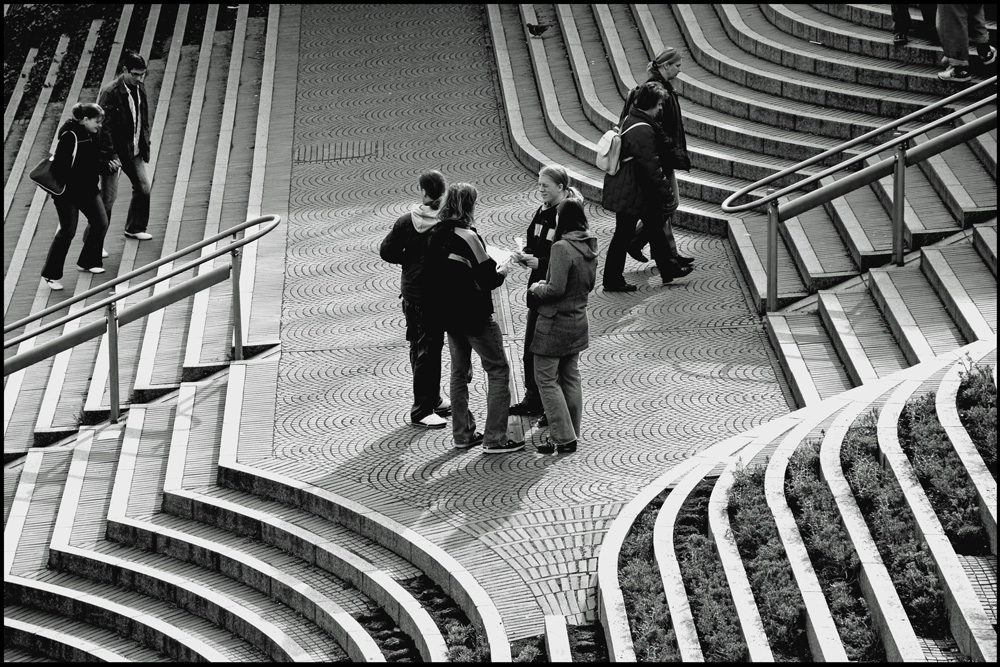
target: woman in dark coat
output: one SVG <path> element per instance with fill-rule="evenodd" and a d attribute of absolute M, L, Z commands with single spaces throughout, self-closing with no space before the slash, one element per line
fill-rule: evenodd
<path fill-rule="evenodd" d="M 671 256 L 663 225 L 663 206 L 673 200 L 674 192 L 661 167 L 659 154 L 655 148 L 663 142 L 662 131 L 654 116 L 666 97 L 663 86 L 655 82 L 646 82 L 640 86 L 629 114 L 621 127 L 621 166 L 615 175 L 605 175 L 602 200 L 603 207 L 616 212 L 616 227 L 608 250 L 603 279 L 604 290 L 611 292 L 633 292 L 637 286 L 625 282 L 623 275 L 626 252 L 640 218 L 647 227 L 654 260 L 665 285 L 681 272 L 677 261 Z"/>
<path fill-rule="evenodd" d="M 103 244 L 108 225 L 108 219 L 100 194 L 98 182 L 99 175 L 107 171 L 108 166 L 101 156 L 99 137 L 104 117 L 103 109 L 95 103 L 77 103 L 72 109 L 72 117 L 61 126 L 57 134 L 58 141 L 52 166 L 53 174 L 60 183 L 66 183 L 66 188 L 62 195 L 52 196 L 59 220 L 59 228 L 52 241 L 41 274 L 48 287 L 53 290 L 63 290 L 63 285 L 58 281 L 62 278 L 65 259 L 76 232 L 80 211 L 86 216 L 89 225 L 83 236 L 83 246 L 77 261 L 77 269 L 96 274 L 103 273 Z"/>
<path fill-rule="evenodd" d="M 531 349 L 535 357 L 535 378 L 548 421 L 550 437 L 538 448 L 539 453 L 575 452 L 581 431 L 583 403 L 579 361 L 580 352 L 589 346 L 589 326 L 587 312 L 588 297 L 595 284 L 598 259 L 596 238 L 589 228 L 581 199 L 565 199 L 558 207 L 556 232 L 545 281 L 536 282 L 529 291 L 538 301 L 538 319 Z"/>

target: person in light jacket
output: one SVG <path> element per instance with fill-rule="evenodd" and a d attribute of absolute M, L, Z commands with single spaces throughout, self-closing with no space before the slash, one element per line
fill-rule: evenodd
<path fill-rule="evenodd" d="M 583 406 L 579 360 L 580 352 L 589 346 L 588 297 L 595 285 L 598 259 L 596 238 L 589 228 L 581 199 L 567 198 L 557 206 L 556 242 L 552 244 L 546 279 L 536 283 L 529 289 L 538 302 L 538 318 L 530 350 L 535 356 L 535 377 L 549 426 L 549 437 L 537 448 L 540 453 L 567 453 L 576 451 L 581 428 Z"/>

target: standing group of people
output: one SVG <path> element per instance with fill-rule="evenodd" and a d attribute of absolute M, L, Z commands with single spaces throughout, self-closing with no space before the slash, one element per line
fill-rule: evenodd
<path fill-rule="evenodd" d="M 526 445 L 507 436 L 508 415 L 540 415 L 537 425 L 548 427 L 548 435 L 536 449 L 541 453 L 569 453 L 577 450 L 583 415 L 582 382 L 579 367 L 579 354 L 589 346 L 588 298 L 597 280 L 598 245 L 587 220 L 580 192 L 572 187 L 565 167 L 550 164 L 539 171 L 538 191 L 541 202 L 528 225 L 524 245 L 498 266 L 474 225 L 477 190 L 467 182 L 447 185 L 440 171 L 428 171 L 419 177 L 423 201 L 398 219 L 380 245 L 383 260 L 402 265 L 401 298 L 414 380 L 410 424 L 426 428 L 444 428 L 451 414 L 454 447 L 460 450 L 480 446 L 485 454 L 518 451 Z M 644 262 L 643 248 L 647 242 L 664 284 L 691 272 L 693 259 L 679 254 L 670 223 L 679 201 L 675 170 L 690 168 L 679 102 L 670 83 L 680 70 L 680 54 L 668 47 L 648 64 L 649 79 L 630 92 L 621 116 L 621 170 L 605 179 L 603 206 L 616 212 L 615 231 L 609 246 L 603 280 L 605 292 L 627 292 L 637 290 L 622 277 L 626 253 Z M 503 349 L 502 331 L 494 318 L 492 291 L 503 283 L 512 262 L 530 270 L 526 297 L 527 315 L 523 355 L 525 392 L 521 401 L 510 406 L 509 365 Z M 487 377 L 487 407 L 484 429 L 481 433 L 469 408 L 472 350 L 478 354 Z M 450 398 L 440 393 L 441 354 L 446 337 L 451 357 Z"/>
<path fill-rule="evenodd" d="M 62 194 L 52 196 L 60 225 L 50 245 L 40 276 L 51 290 L 61 290 L 65 259 L 76 232 L 81 211 L 87 219 L 88 225 L 84 233 L 84 243 L 77 261 L 78 270 L 97 274 L 104 273 L 103 260 L 108 254 L 103 245 L 118 190 L 119 175 L 123 171 L 132 183 L 133 191 L 124 233 L 126 237 L 138 240 L 149 240 L 153 236 L 147 232 L 151 184 L 146 174 L 145 165 L 150 160 L 150 134 L 148 118 L 148 103 L 143 82 L 147 71 L 145 60 L 133 51 L 123 55 L 120 74 L 99 93 L 98 103 L 78 103 L 73 106 L 71 116 L 59 127 L 52 165 L 53 176 L 66 187 Z"/>

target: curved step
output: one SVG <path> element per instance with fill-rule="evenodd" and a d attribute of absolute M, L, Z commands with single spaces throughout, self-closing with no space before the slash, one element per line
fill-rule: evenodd
<path fill-rule="evenodd" d="M 948 369 L 943 363 L 935 374 L 901 383 L 887 400 L 878 417 L 878 445 L 884 464 L 899 484 L 908 507 L 914 518 L 918 535 L 934 560 L 936 572 L 943 589 L 951 633 L 962 651 L 977 661 L 996 662 L 996 635 L 989 618 L 974 590 L 939 520 L 898 440 L 898 425 L 900 416 L 907 402 L 912 396 L 934 390 Z"/>
<path fill-rule="evenodd" d="M 234 363 L 230 368 L 218 463 L 218 485 L 284 503 L 340 524 L 396 553 L 435 581 L 458 605 L 486 637 L 492 661 L 510 661 L 510 646 L 503 620 L 495 604 L 486 591 L 465 567 L 435 543 L 390 517 L 350 499 L 306 481 L 305 470 L 296 479 L 282 472 L 288 467 L 283 461 L 259 457 L 260 453 L 270 453 L 271 435 L 256 436 L 241 429 L 245 404 L 253 400 L 246 395 L 249 387 L 254 395 L 260 395 L 264 388 L 277 386 L 277 357 L 254 362 Z M 254 415 L 266 419 L 269 415 L 257 413 L 261 406 L 256 406 Z M 246 380 L 249 373 L 254 379 L 251 384 Z M 274 401 L 267 401 L 272 411 Z M 254 466 L 241 461 L 255 461 Z"/>
<path fill-rule="evenodd" d="M 23 539 L 25 535 L 51 536 L 56 521 L 59 499 L 65 487 L 72 454 L 65 450 L 34 450 L 19 463 L 23 470 L 5 531 L 5 601 L 10 604 L 17 604 L 121 633 L 154 650 L 179 661 L 200 661 L 265 660 L 264 655 L 232 634 L 199 617 L 188 614 L 178 615 L 177 608 L 165 602 L 117 587 L 49 569 L 48 541 L 41 539 Z M 81 436 L 84 440 L 94 438 L 95 431 L 84 429 Z"/>
<path fill-rule="evenodd" d="M 800 312 L 778 313 L 771 312 L 765 315 L 765 328 L 783 368 L 797 402 L 802 407 L 807 407 L 828 399 L 853 387 L 850 377 L 840 359 L 818 312 Z"/>
<path fill-rule="evenodd" d="M 854 386 L 889 376 L 910 366 L 896 343 L 891 331 L 867 290 L 859 292 L 819 292 L 818 297 L 818 312 L 837 352 Z"/>
<path fill-rule="evenodd" d="M 996 307 L 997 280 L 984 264 L 976 251 L 968 241 L 963 241 L 946 247 L 921 249 L 921 269 L 966 340 L 970 341 L 985 340 L 996 335 L 997 312 Z"/>
<path fill-rule="evenodd" d="M 13 646 L 40 653 L 56 660 L 67 662 L 165 662 L 173 660 L 123 637 L 114 632 L 76 621 L 68 621 L 62 616 L 18 606 L 4 604 L 5 646 Z"/>

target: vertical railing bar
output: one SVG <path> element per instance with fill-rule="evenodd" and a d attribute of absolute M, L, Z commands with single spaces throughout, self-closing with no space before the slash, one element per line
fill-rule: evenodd
<path fill-rule="evenodd" d="M 894 152 L 893 195 L 892 219 L 893 231 L 893 260 L 897 266 L 904 266 L 904 212 L 906 153 L 908 146 L 908 141 L 904 138 L 896 146 Z M 903 133 L 897 133 L 898 136 Z"/>
<path fill-rule="evenodd" d="M 107 307 L 107 335 L 109 354 L 109 376 L 111 409 L 110 420 L 112 424 L 118 423 L 120 412 L 118 340 L 117 302 L 112 301 Z"/>
<path fill-rule="evenodd" d="M 766 312 L 772 312 L 777 309 L 777 270 L 778 264 L 777 257 L 778 227 L 779 213 L 777 199 L 769 201 L 768 208 L 768 235 L 767 240 L 768 244 L 767 261 L 767 285 Z M 769 188 L 767 192 L 768 197 L 774 193 L 775 189 Z"/>
<path fill-rule="evenodd" d="M 241 247 L 232 250 L 232 305 L 234 348 L 234 356 L 235 360 L 239 361 L 243 360 L 242 325 L 242 316 L 240 298 L 240 283 Z"/>

